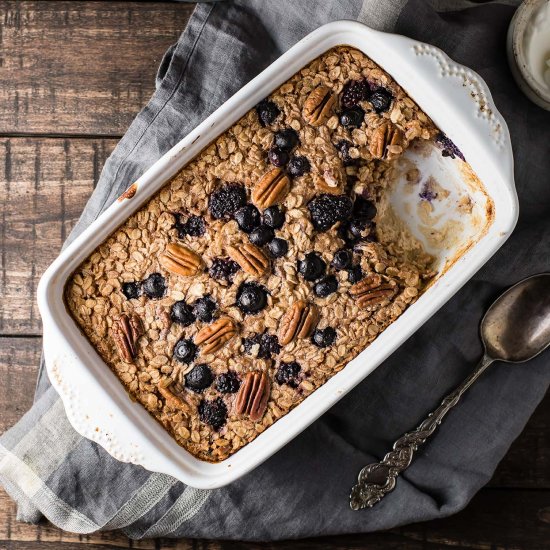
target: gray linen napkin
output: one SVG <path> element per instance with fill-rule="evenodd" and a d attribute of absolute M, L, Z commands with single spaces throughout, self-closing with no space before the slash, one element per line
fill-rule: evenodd
<path fill-rule="evenodd" d="M 486 79 L 511 130 L 517 166 L 516 175 L 522 210 L 517 230 L 504 247 L 449 303 L 369 377 L 322 418 L 258 469 L 228 487 L 208 492 L 190 488 L 165 475 L 147 472 L 141 467 L 119 463 L 97 445 L 75 434 L 67 420 L 61 403 L 42 369 L 34 407 L 0 439 L 0 481 L 18 504 L 18 519 L 35 522 L 43 515 L 62 529 L 83 533 L 121 527 L 131 538 L 166 536 L 266 540 L 369 531 L 450 515 L 462 509 L 487 481 L 545 393 L 550 381 L 549 354 L 543 355 L 520 369 L 502 365 L 492 368 L 466 396 L 400 480 L 397 489 L 372 510 L 352 513 L 348 506 L 348 492 L 361 466 L 383 456 L 397 436 L 416 425 L 470 370 L 481 354 L 477 325 L 484 309 L 503 289 L 523 276 L 550 269 L 550 203 L 548 133 L 550 115 L 531 104 L 515 86 L 505 60 L 505 33 L 514 9 L 510 2 L 479 6 L 465 1 L 379 0 L 341 0 L 337 2 L 237 0 L 230 3 L 200 4 L 177 44 L 168 51 L 160 67 L 155 95 L 132 124 L 103 169 L 99 183 L 71 237 L 79 233 L 141 173 L 247 81 L 307 33 L 326 22 L 344 18 L 360 20 L 376 28 L 400 33 L 437 45 L 455 59 L 474 68 Z"/>

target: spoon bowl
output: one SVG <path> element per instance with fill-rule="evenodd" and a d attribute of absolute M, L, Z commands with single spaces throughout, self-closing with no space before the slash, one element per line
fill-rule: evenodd
<path fill-rule="evenodd" d="M 488 310 L 482 320 L 480 330 L 487 355 L 494 360 L 517 363 L 528 361 L 546 349 L 550 344 L 550 273 L 544 273 L 526 278 L 510 288 L 495 301 Z"/>

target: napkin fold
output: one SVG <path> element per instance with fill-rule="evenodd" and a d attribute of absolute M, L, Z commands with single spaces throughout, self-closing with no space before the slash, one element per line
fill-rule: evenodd
<path fill-rule="evenodd" d="M 334 3 L 309 0 L 238 0 L 198 5 L 179 41 L 168 50 L 159 68 L 154 95 L 129 128 L 104 167 L 97 186 L 69 240 L 81 232 L 136 178 L 233 93 L 302 37 L 324 23 L 340 19 L 359 20 L 377 29 L 399 33 L 439 46 L 454 59 L 476 70 L 488 82 L 498 107 L 509 124 L 515 152 L 517 185 L 522 211 L 516 231 L 494 258 L 443 308 L 359 386 L 297 438 L 260 467 L 227 487 L 210 491 L 192 489 L 170 477 L 116 461 L 98 445 L 78 435 L 69 424 L 59 397 L 50 385 L 44 368 L 40 371 L 35 404 L 23 418 L 0 438 L 0 481 L 18 505 L 18 519 L 34 523 L 44 516 L 62 529 L 85 534 L 101 529 L 121 529 L 132 538 L 161 536 L 267 540 L 371 531 L 449 515 L 462 509 L 491 476 L 513 440 L 517 437 L 550 384 L 549 355 L 542 355 L 520 369 L 500 364 L 492 367 L 466 395 L 400 479 L 396 490 L 370 511 L 352 512 L 348 505 L 348 493 L 361 466 L 383 457 L 398 436 L 416 426 L 471 369 L 482 353 L 477 327 L 484 310 L 503 289 L 526 275 L 548 270 L 550 254 L 550 203 L 548 133 L 550 115 L 529 102 L 516 87 L 506 63 L 505 36 L 516 2 L 479 4 L 460 0 L 435 1 L 415 0 L 340 0 Z"/>

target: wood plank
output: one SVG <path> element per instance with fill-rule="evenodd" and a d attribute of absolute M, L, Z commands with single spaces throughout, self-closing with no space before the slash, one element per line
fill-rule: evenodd
<path fill-rule="evenodd" d="M 166 49 L 177 40 L 193 10 L 193 5 L 189 3 L 32 1 L 21 2 L 12 0 L 0 2 L 0 135 L 55 134 L 121 136 L 154 91 L 156 70 Z"/>
<path fill-rule="evenodd" d="M 189 550 L 199 548 L 203 550 L 255 550 L 259 549 L 302 550 L 317 548 L 331 548 L 335 550 L 368 549 L 421 550 L 451 547 L 479 549 L 506 548 L 536 550 L 546 548 L 550 535 L 550 491 L 504 491 L 485 489 L 478 494 L 464 511 L 452 517 L 409 526 L 385 532 L 362 535 L 350 535 L 271 543 L 255 543 L 197 540 L 174 540 L 166 539 L 130 541 L 121 533 L 109 532 L 83 536 L 64 532 L 46 523 L 36 526 L 18 522 L 15 518 L 15 507 L 6 494 L 0 490 L 0 548 L 15 550 L 90 550 L 102 548 L 121 548 Z"/>
<path fill-rule="evenodd" d="M 5 160 L 0 166 L 1 225 L 0 229 L 1 269 L 0 334 L 28 335 L 41 333 L 41 325 L 36 300 L 36 287 L 42 273 L 58 254 L 62 244 L 79 217 L 98 177 L 102 166 L 116 144 L 116 140 L 94 139 L 0 138 L 0 156 Z"/>

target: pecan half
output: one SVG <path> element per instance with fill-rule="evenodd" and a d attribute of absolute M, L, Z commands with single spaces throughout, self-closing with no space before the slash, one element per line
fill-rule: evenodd
<path fill-rule="evenodd" d="M 188 414 L 191 410 L 189 404 L 176 395 L 170 390 L 170 386 L 173 382 L 170 378 L 160 382 L 157 386 L 158 391 L 165 400 L 165 404 L 169 407 L 173 409 L 180 410 Z"/>
<path fill-rule="evenodd" d="M 251 198 L 254 205 L 263 210 L 272 205 L 281 202 L 286 196 L 290 188 L 290 178 L 279 168 L 272 168 L 263 175 L 254 186 L 251 194 Z"/>
<path fill-rule="evenodd" d="M 198 345 L 203 345 L 201 352 L 205 354 L 214 353 L 220 349 L 233 337 L 237 334 L 237 330 L 232 320 L 228 318 L 220 318 L 211 324 L 201 329 L 197 334 L 194 341 Z"/>
<path fill-rule="evenodd" d="M 393 281 L 389 282 L 384 282 L 379 274 L 369 274 L 366 278 L 355 284 L 350 288 L 350 293 L 361 308 L 368 308 L 378 305 L 391 298 L 396 294 L 397 290 L 396 284 Z"/>
<path fill-rule="evenodd" d="M 267 375 L 263 372 L 254 371 L 248 373 L 243 384 L 241 386 L 237 395 L 235 403 L 235 410 L 238 415 L 247 415 L 251 421 L 256 422 L 262 418 L 267 408 L 267 404 L 270 393 L 270 384 Z"/>
<path fill-rule="evenodd" d="M 306 338 L 314 331 L 319 319 L 319 313 L 316 305 L 303 300 L 299 300 L 293 304 L 281 319 L 279 327 L 279 341 L 281 345 L 287 345 L 296 338 Z"/>
<path fill-rule="evenodd" d="M 302 116 L 306 122 L 312 126 L 320 126 L 331 116 L 335 102 L 335 97 L 331 90 L 326 86 L 320 85 L 310 93 L 304 104 L 302 112 Z"/>
<path fill-rule="evenodd" d="M 123 314 L 113 320 L 112 331 L 112 336 L 122 360 L 128 363 L 132 363 L 137 353 L 136 343 L 138 339 L 143 333 L 143 328 L 140 318 L 134 313 L 129 315 Z"/>
<path fill-rule="evenodd" d="M 372 135 L 369 146 L 369 150 L 373 157 L 380 159 L 389 159 L 393 158 L 400 147 L 401 151 L 404 143 L 404 134 L 397 126 L 390 122 L 384 122 L 383 124 L 376 128 Z"/>
<path fill-rule="evenodd" d="M 173 243 L 168 244 L 164 253 L 160 255 L 159 260 L 160 264 L 167 270 L 173 273 L 184 276 L 193 276 L 198 274 L 203 266 L 203 262 L 201 258 L 198 254 L 184 246 Z"/>
<path fill-rule="evenodd" d="M 227 252 L 230 258 L 237 263 L 247 273 L 256 277 L 259 277 L 265 274 L 269 271 L 269 260 L 262 250 L 248 242 L 238 247 L 236 246 L 227 246 Z"/>

